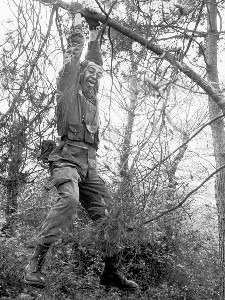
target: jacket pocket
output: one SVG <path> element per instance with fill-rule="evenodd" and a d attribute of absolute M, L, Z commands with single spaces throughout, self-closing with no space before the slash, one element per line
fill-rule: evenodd
<path fill-rule="evenodd" d="M 68 124 L 68 131 L 67 135 L 69 140 L 82 141 L 84 140 L 84 125 L 82 124 Z"/>
<path fill-rule="evenodd" d="M 96 135 L 98 130 L 98 127 L 97 126 L 85 125 L 86 129 L 85 132 L 85 136 L 84 138 L 86 142 L 91 144 L 95 143 L 96 139 Z"/>

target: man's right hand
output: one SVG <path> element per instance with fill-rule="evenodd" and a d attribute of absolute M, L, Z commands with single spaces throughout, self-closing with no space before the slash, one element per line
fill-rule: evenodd
<path fill-rule="evenodd" d="M 100 26 L 100 22 L 84 15 L 84 17 L 89 26 L 90 29 L 93 29 Z M 89 16 L 92 15 L 94 15 L 98 13 L 91 7 L 86 7 L 85 10 L 88 14 Z"/>
<path fill-rule="evenodd" d="M 96 20 L 91 19 L 87 17 L 85 17 L 85 19 L 89 26 L 89 29 L 94 29 L 100 26 L 100 22 Z"/>

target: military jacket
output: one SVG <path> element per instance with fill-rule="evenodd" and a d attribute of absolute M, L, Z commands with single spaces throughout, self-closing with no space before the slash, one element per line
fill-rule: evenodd
<path fill-rule="evenodd" d="M 99 129 L 99 115 L 98 100 L 88 100 L 83 95 L 80 83 L 80 61 L 82 52 L 84 45 L 84 37 L 81 25 L 78 25 L 72 29 L 68 42 L 68 48 L 64 57 L 64 65 L 58 76 L 57 85 L 57 108 L 56 112 L 57 120 L 57 127 L 58 135 L 61 136 L 62 141 L 56 149 L 49 155 L 49 162 L 53 163 L 54 167 L 71 166 L 75 166 L 84 177 L 89 172 L 96 169 L 96 152 L 99 141 L 98 133 Z"/>
<path fill-rule="evenodd" d="M 80 60 L 84 44 L 84 37 L 81 26 L 79 25 L 71 29 L 72 31 L 68 41 L 68 48 L 64 57 L 64 65 L 59 74 L 57 85 L 57 126 L 58 134 L 64 139 L 68 139 L 72 141 L 76 141 L 85 142 L 92 145 L 97 148 L 99 140 L 98 136 L 99 118 L 98 100 L 96 99 L 90 100 L 85 98 L 85 97 L 82 93 L 80 82 Z"/>

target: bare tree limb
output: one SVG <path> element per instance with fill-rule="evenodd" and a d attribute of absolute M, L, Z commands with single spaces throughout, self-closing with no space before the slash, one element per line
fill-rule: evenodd
<path fill-rule="evenodd" d="M 216 174 L 221 171 L 221 170 L 225 168 L 225 165 L 223 165 L 217 169 L 213 172 L 199 185 L 194 189 L 187 194 L 181 202 L 180 202 L 175 206 L 167 210 L 152 218 L 148 220 L 143 223 L 145 225 L 158 219 L 169 213 L 170 213 L 179 208 L 187 201 L 189 197 L 197 191 L 208 181 Z"/>
<path fill-rule="evenodd" d="M 190 48 L 192 42 L 194 38 L 195 33 L 200 22 L 202 17 L 202 12 L 205 5 L 205 1 L 202 1 L 198 16 L 194 29 L 194 30 L 190 39 L 189 40 L 186 50 L 185 49 L 184 55 L 186 55 Z"/>
<path fill-rule="evenodd" d="M 82 15 L 95 20 L 99 21 L 103 23 L 107 22 L 109 26 L 126 36 L 137 42 L 167 61 L 183 73 L 205 91 L 207 95 L 211 97 L 214 102 L 219 106 L 223 113 L 225 113 L 225 98 L 223 94 L 220 90 L 216 89 L 211 82 L 207 81 L 196 72 L 183 62 L 178 61 L 172 54 L 168 52 L 152 41 L 147 39 L 136 32 L 107 17 L 107 16 L 97 13 L 94 14 L 85 9 L 82 11 Z M 66 10 L 71 11 L 73 6 L 61 0 L 36 0 L 44 4 L 49 5 L 54 5 L 62 8 Z"/>
<path fill-rule="evenodd" d="M 46 35 L 43 39 L 43 41 L 31 65 L 31 67 L 27 76 L 24 80 L 20 87 L 19 91 L 15 98 L 15 99 L 19 99 L 19 98 L 23 92 L 26 85 L 29 81 L 32 75 L 35 68 L 36 66 L 37 68 L 37 63 L 47 42 L 50 34 L 53 22 L 54 12 L 55 14 L 56 8 L 57 7 L 53 7 L 50 17 L 47 31 Z M 3 121 L 6 117 L 8 115 L 11 113 L 14 107 L 12 105 L 5 114 L 1 116 L 0 120 L 1 120 L 2 123 Z M 15 101 L 14 101 L 15 103 L 17 102 Z"/>
<path fill-rule="evenodd" d="M 181 148 L 188 144 L 191 140 L 201 132 L 206 126 L 210 125 L 217 120 L 225 116 L 222 114 L 221 114 L 216 117 L 212 119 L 206 123 L 201 126 L 194 134 L 178 147 L 167 156 L 161 160 L 149 170 L 148 175 L 147 173 L 145 177 L 146 177 L 150 174 L 149 173 L 153 171 L 160 165 L 169 158 Z"/>

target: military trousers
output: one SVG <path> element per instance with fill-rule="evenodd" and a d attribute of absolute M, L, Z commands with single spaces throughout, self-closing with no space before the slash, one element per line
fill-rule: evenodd
<path fill-rule="evenodd" d="M 52 167 L 53 184 L 57 189 L 59 197 L 57 201 L 48 214 L 43 224 L 40 232 L 38 236 L 38 243 L 43 244 L 51 244 L 59 240 L 62 234 L 71 223 L 76 212 L 78 203 L 80 203 L 85 209 L 93 221 L 97 221 L 103 217 L 108 213 L 106 203 L 110 198 L 110 196 L 105 185 L 105 183 L 100 177 L 94 169 L 89 172 L 82 173 L 76 165 L 65 163 L 61 163 L 53 162 Z"/>

